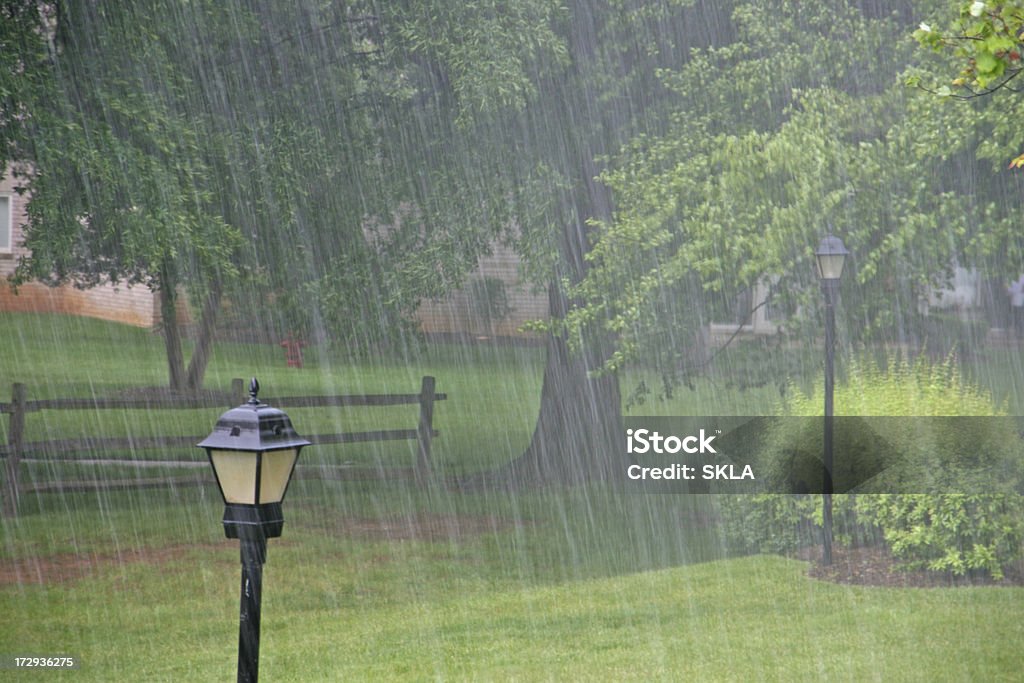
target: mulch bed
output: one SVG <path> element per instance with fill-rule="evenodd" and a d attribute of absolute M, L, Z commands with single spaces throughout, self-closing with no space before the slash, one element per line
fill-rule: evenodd
<path fill-rule="evenodd" d="M 796 554 L 796 558 L 809 562 L 808 575 L 816 579 L 851 585 L 898 587 L 947 587 L 970 586 L 1024 586 L 1024 575 L 1019 571 L 1008 571 L 1002 580 L 996 581 L 986 575 L 968 576 L 955 576 L 949 573 L 918 570 L 907 570 L 902 568 L 886 547 L 877 545 L 856 547 L 833 546 L 833 563 L 829 566 L 821 565 L 822 547 L 816 546 L 802 549 Z"/>

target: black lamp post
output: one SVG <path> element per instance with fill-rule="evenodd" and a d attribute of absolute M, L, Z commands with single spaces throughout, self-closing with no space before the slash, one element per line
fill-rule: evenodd
<path fill-rule="evenodd" d="M 286 413 L 258 401 L 259 384 L 254 377 L 250 384 L 250 399 L 246 403 L 223 414 L 218 420 L 212 433 L 197 446 L 206 450 L 225 504 L 223 524 L 226 537 L 239 539 L 242 569 L 238 669 L 237 682 L 256 683 L 258 676 L 259 635 L 262 568 L 266 558 L 266 539 L 281 536 L 284 522 L 281 505 L 302 447 L 311 444 L 296 433 Z"/>
<path fill-rule="evenodd" d="M 833 428 L 834 358 L 835 330 L 835 303 L 838 293 L 839 284 L 846 258 L 849 253 L 839 238 L 829 235 L 822 240 L 816 252 L 818 272 L 825 301 L 825 368 L 824 391 L 824 466 L 823 499 L 823 564 L 830 566 L 832 559 Z"/>

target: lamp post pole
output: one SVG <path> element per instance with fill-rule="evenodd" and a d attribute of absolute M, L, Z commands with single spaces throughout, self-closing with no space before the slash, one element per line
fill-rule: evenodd
<path fill-rule="evenodd" d="M 834 363 L 835 327 L 835 302 L 838 279 L 826 279 L 821 282 L 825 300 L 825 368 L 824 391 L 824 432 L 823 515 L 823 565 L 832 565 L 832 523 L 833 465 Z"/>
<path fill-rule="evenodd" d="M 237 678 L 238 683 L 255 683 L 258 679 L 261 597 L 263 567 L 266 557 L 266 538 L 240 539 L 240 552 L 242 565 Z"/>
<path fill-rule="evenodd" d="M 815 254 L 817 262 L 818 272 L 825 301 L 825 353 L 823 461 L 824 465 L 823 480 L 823 550 L 822 563 L 829 566 L 832 562 L 833 521 L 832 516 L 833 473 L 833 416 L 835 324 L 835 306 L 838 295 L 839 283 L 846 258 L 849 253 L 839 238 L 829 235 L 822 240 Z"/>

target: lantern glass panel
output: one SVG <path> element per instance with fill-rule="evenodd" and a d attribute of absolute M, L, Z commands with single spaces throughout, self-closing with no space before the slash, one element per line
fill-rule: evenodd
<path fill-rule="evenodd" d="M 269 503 L 280 502 L 284 497 L 298 453 L 298 449 L 288 449 L 262 453 L 260 492 L 260 503 Z"/>
<path fill-rule="evenodd" d="M 210 457 L 215 471 L 226 503 L 243 504 L 256 504 L 256 476 L 257 454 L 245 451 L 210 450 Z"/>
<path fill-rule="evenodd" d="M 819 276 L 823 279 L 838 279 L 841 277 L 845 261 L 846 254 L 818 254 L 817 256 L 819 271 Z"/>

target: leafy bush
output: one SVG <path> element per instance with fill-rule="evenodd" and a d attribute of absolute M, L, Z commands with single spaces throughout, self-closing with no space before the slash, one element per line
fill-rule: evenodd
<path fill-rule="evenodd" d="M 1021 440 L 1010 421 L 927 421 L 927 432 L 907 426 L 921 423 L 891 420 L 884 438 L 905 456 L 885 473 L 885 482 L 895 491 L 919 490 L 927 493 L 855 494 L 835 495 L 834 533 L 840 542 L 877 529 L 905 567 L 947 571 L 960 576 L 978 570 L 1001 578 L 1006 566 L 1020 557 L 1024 538 L 1024 499 L 1020 496 Z M 923 358 L 914 363 L 890 357 L 886 370 L 851 362 L 848 381 L 835 389 L 836 415 L 885 416 L 1001 416 L 989 396 L 964 381 L 953 356 L 933 365 Z M 721 502 L 727 536 L 734 548 L 763 552 L 785 552 L 816 541 L 821 521 L 821 497 L 773 494 L 732 497 Z M 793 432 L 792 423 L 786 423 L 781 434 L 770 435 L 763 457 L 766 471 L 776 478 L 792 470 L 792 452 L 821 453 L 820 441 L 807 444 L 807 435 Z M 795 416 L 820 416 L 821 402 L 796 389 L 789 394 L 784 413 Z M 940 493 L 954 488 L 975 489 L 978 493 Z M 807 463 L 808 472 L 821 472 L 820 461 Z M 853 451 L 870 453 L 870 444 Z"/>
<path fill-rule="evenodd" d="M 966 491 L 975 493 L 1012 491 L 1021 474 L 1020 442 L 1011 421 L 993 405 L 991 397 L 963 380 L 955 358 L 949 355 L 943 363 L 931 364 L 923 356 L 914 364 L 890 357 L 885 370 L 851 361 L 846 382 L 836 387 L 835 460 L 832 477 L 838 491 L 849 490 L 870 479 L 872 492 L 923 492 Z M 794 419 L 785 420 L 769 437 L 761 457 L 763 471 L 774 490 L 810 491 L 822 478 L 821 401 L 793 387 L 783 411 Z"/>
<path fill-rule="evenodd" d="M 858 496 L 856 502 L 857 515 L 881 528 L 894 556 L 902 559 L 908 568 L 948 571 L 955 575 L 963 575 L 975 571 L 986 571 L 997 579 L 1002 578 L 1004 567 L 1020 556 L 1024 532 L 1022 499 L 1019 494 L 969 494 L 885 494 Z"/>
<path fill-rule="evenodd" d="M 749 494 L 717 497 L 727 542 L 731 550 L 741 552 L 788 554 L 799 548 L 820 542 L 823 510 L 822 497 L 818 495 Z M 853 496 L 834 496 L 833 525 L 834 537 L 848 542 L 860 534 L 852 508 Z"/>

